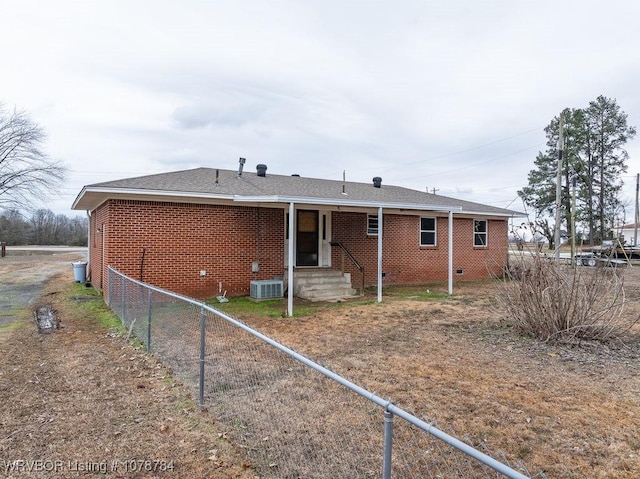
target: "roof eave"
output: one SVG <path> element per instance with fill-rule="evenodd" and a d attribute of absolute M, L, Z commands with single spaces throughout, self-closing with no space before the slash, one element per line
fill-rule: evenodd
<path fill-rule="evenodd" d="M 114 188 L 84 187 L 72 205 L 72 209 L 89 210 L 93 210 L 105 201 L 111 198 L 130 199 L 139 199 L 148 200 L 152 197 L 154 201 L 169 201 L 192 202 L 188 200 L 222 200 L 233 201 L 233 195 L 217 195 L 209 193 L 189 192 L 162 190 L 133 189 L 129 188 Z"/>
<path fill-rule="evenodd" d="M 473 211 L 463 210 L 460 212 L 463 214 L 482 216 L 493 216 L 510 218 L 521 217 L 525 217 L 528 216 L 524 213 L 513 211 L 508 211 L 503 213 L 499 212 L 474 211 Z"/>
<path fill-rule="evenodd" d="M 208 202 L 227 201 L 241 203 L 300 203 L 312 205 L 353 207 L 358 208 L 390 208 L 400 210 L 433 211 L 451 212 L 482 216 L 512 217 L 527 216 L 516 212 L 497 212 L 469 211 L 459 206 L 392 202 L 354 200 L 347 198 L 327 198 L 269 195 L 235 195 L 177 191 L 84 186 L 72 205 L 72 209 L 87 210 L 92 211 L 110 198 L 148 200 L 152 198 L 156 201 L 175 201 L 191 203 L 195 200 Z"/>
<path fill-rule="evenodd" d="M 273 196 L 247 196 L 237 195 L 233 197 L 235 202 L 260 203 L 300 203 L 314 205 L 355 207 L 368 208 L 390 208 L 408 210 L 450 211 L 461 212 L 463 208 L 455 206 L 402 203 L 354 200 L 310 197 L 294 197 L 271 195 Z"/>

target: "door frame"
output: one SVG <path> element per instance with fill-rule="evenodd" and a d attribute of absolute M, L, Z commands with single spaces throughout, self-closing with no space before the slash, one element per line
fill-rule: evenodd
<path fill-rule="evenodd" d="M 304 268 L 307 267 L 331 267 L 332 262 L 331 257 L 331 211 L 322 209 L 300 208 L 296 208 L 294 215 L 294 240 L 293 251 L 295 259 L 294 263 L 294 267 Z M 314 211 L 317 215 L 317 261 L 315 265 L 302 266 L 298 264 L 298 256 L 299 252 L 298 245 L 299 223 L 298 219 L 300 211 Z M 289 232 L 288 229 L 289 213 L 287 212 L 284 219 L 284 250 L 285 248 L 284 263 L 286 268 L 289 263 L 288 253 L 289 249 L 288 245 L 290 240 L 288 236 Z"/>

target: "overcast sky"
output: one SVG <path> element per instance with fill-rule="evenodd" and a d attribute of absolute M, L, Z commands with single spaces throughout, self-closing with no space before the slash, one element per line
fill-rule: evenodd
<path fill-rule="evenodd" d="M 383 182 L 492 205 L 524 210 L 516 192 L 525 185 L 537 152 L 546 148 L 543 128 L 565 107 L 585 107 L 600 94 L 616 100 L 633 126 L 640 126 L 640 1 L 548 0 L 352 1 L 81 0 L 0 0 L 2 61 L 0 68 L 0 100 L 7 107 L 26 110 L 48 133 L 46 151 L 69 166 L 70 174 L 59 198 L 41 206 L 72 216 L 71 204 L 84 185 L 121 178 L 199 167 L 237 169 L 239 156 L 247 158 L 246 171 L 255 171 L 256 163 L 268 164 L 268 173 L 335 179 L 368 182 L 381 175 Z M 636 173 L 640 173 L 640 137 L 627 144 L 630 157 L 625 196 L 633 205 Z"/>

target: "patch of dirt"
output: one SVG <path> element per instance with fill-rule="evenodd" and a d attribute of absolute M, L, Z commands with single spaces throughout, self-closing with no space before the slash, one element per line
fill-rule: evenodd
<path fill-rule="evenodd" d="M 33 303 L 40 294 L 47 281 L 57 274 L 66 270 L 72 271 L 72 262 L 84 259 L 84 255 L 77 252 L 66 252 L 62 251 L 52 252 L 40 251 L 17 252 L 9 251 L 6 257 L 0 259 L 0 327 L 10 323 L 20 317 L 25 317 L 25 308 Z M 27 316 L 32 313 L 28 312 Z"/>
<path fill-rule="evenodd" d="M 0 476 L 12 478 L 68 478 L 72 477 L 133 478 L 189 477 L 255 478 L 242 455 L 233 450 L 209 413 L 200 410 L 185 388 L 171 378 L 171 372 L 151 356 L 135 348 L 122 336 L 106 331 L 89 318 L 79 316 L 73 305 L 60 299 L 62 288 L 74 279 L 69 257 L 64 260 L 64 268 L 51 264 L 51 256 L 38 258 L 32 257 L 12 262 L 0 262 L 0 281 L 7 291 L 13 291 L 11 298 L 23 298 L 20 302 L 13 300 L 12 311 L 24 312 L 16 306 L 26 304 L 29 320 L 21 319 L 23 314 L 14 314 L 0 332 Z M 50 334 L 38 334 L 31 310 L 45 303 L 55 309 L 61 328 Z M 30 281 L 45 281 L 54 272 L 38 300 L 19 291 L 20 287 L 31 288 Z"/>

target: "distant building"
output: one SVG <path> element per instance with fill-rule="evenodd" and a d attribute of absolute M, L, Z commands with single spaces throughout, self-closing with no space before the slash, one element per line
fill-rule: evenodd
<path fill-rule="evenodd" d="M 624 225 L 620 228 L 620 235 L 619 233 L 620 240 L 624 245 L 635 246 L 638 240 L 640 240 L 640 224 L 633 223 Z M 636 239 L 637 234 L 637 241 Z"/>

